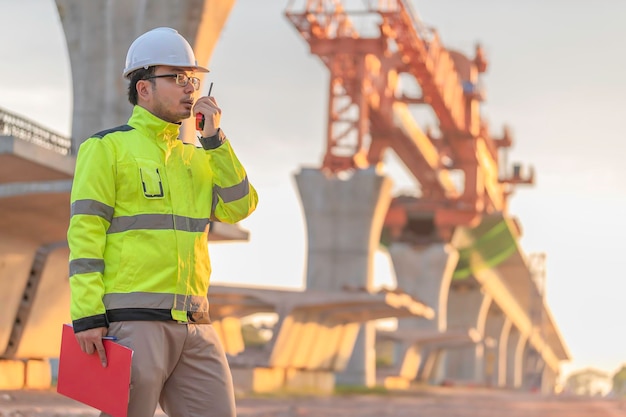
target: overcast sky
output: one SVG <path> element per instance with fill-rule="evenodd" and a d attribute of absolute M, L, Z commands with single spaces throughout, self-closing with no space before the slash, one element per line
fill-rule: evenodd
<path fill-rule="evenodd" d="M 487 53 L 489 68 L 482 80 L 488 95 L 482 111 L 496 135 L 505 123 L 511 127 L 515 142 L 508 159 L 535 167 L 537 185 L 520 190 L 511 197 L 511 214 L 519 217 L 524 231 L 522 242 L 525 253 L 543 252 L 547 253 L 547 300 L 574 360 L 563 367 L 565 375 L 573 369 L 591 366 L 613 373 L 626 361 L 626 339 L 623 329 L 626 259 L 623 240 L 626 230 L 625 136 L 626 56 L 622 51 L 626 33 L 626 2 L 608 0 L 588 1 L 497 1 L 475 0 L 415 1 L 414 6 L 426 25 L 436 27 L 445 46 L 473 55 L 474 44 L 480 41 Z M 214 269 L 213 282 L 238 283 L 303 288 L 306 247 L 304 223 L 293 176 L 303 166 L 318 167 L 324 152 L 328 73 L 319 60 L 308 53 L 308 47 L 284 16 L 285 0 L 237 0 L 211 61 L 213 92 L 223 110 L 222 123 L 260 195 L 260 207 L 242 226 L 251 231 L 250 243 L 214 245 L 210 248 Z M 0 15 L 4 16 L 0 31 L 0 107 L 29 117 L 67 136 L 71 126 L 71 77 L 64 37 L 53 0 L 0 0 Z M 413 185 L 390 155 L 388 168 L 398 191 Z M 393 285 L 391 269 L 383 254 L 376 261 L 378 284 Z"/>

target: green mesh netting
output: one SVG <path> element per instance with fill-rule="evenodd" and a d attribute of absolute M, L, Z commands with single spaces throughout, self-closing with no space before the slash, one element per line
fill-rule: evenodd
<path fill-rule="evenodd" d="M 459 260 L 452 278 L 454 280 L 459 280 L 466 279 L 477 271 L 484 269 L 495 267 L 503 262 L 516 252 L 517 246 L 514 236 L 511 233 L 507 224 L 506 220 L 500 218 L 495 221 L 491 220 L 485 221 L 469 232 L 474 238 L 474 243 L 470 246 L 459 249 Z"/>

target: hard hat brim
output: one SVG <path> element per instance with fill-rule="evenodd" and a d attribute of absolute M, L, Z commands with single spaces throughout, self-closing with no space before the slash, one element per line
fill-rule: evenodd
<path fill-rule="evenodd" d="M 211 71 L 207 68 L 199 65 L 194 66 L 174 65 L 170 63 L 152 63 L 147 66 L 142 65 L 131 68 L 126 70 L 123 74 L 123 78 L 129 78 L 128 76 L 133 72 L 141 68 L 147 68 L 153 66 L 174 66 L 184 68 L 188 68 L 191 70 L 199 72 L 207 73 Z"/>

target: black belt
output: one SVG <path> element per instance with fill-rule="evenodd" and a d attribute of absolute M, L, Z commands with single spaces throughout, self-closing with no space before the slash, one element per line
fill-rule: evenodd
<path fill-rule="evenodd" d="M 106 314 L 109 322 L 130 321 L 173 321 L 170 310 L 168 309 L 131 308 L 125 308 L 121 309 L 115 309 L 107 310 Z"/>
<path fill-rule="evenodd" d="M 171 315 L 171 310 L 167 309 L 134 308 L 123 308 L 121 309 L 115 309 L 107 310 L 106 314 L 108 322 L 133 321 L 175 321 Z M 187 311 L 187 315 L 189 322 L 195 322 L 194 316 L 194 312 Z"/>

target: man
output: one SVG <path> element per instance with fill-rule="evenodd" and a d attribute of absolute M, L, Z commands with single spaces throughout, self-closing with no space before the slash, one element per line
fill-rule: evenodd
<path fill-rule="evenodd" d="M 130 45 L 123 74 L 129 81 L 128 97 L 134 108 L 128 124 L 95 134 L 80 146 L 71 196 L 71 215 L 68 237 L 70 252 L 71 313 L 75 335 L 84 353 L 97 353 L 105 367 L 106 359 L 101 337 L 109 335 L 134 350 L 128 413 L 130 417 L 153 417 L 158 403 L 171 417 L 236 416 L 231 374 L 221 345 L 209 319 L 207 293 L 211 269 L 207 245 L 207 234 L 212 220 L 235 224 L 255 211 L 258 198 L 220 125 L 221 111 L 213 97 L 202 97 L 194 102 L 194 94 L 200 87 L 194 71 L 209 72 L 197 64 L 192 47 L 172 28 L 157 28 L 142 35 Z M 181 121 L 200 112 L 205 120 L 200 139 L 201 149 L 178 140 Z"/>

